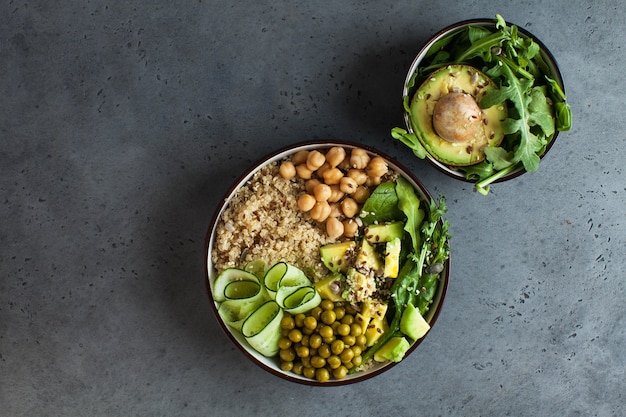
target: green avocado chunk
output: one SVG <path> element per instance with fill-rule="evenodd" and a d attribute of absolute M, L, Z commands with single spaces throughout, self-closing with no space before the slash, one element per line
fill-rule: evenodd
<path fill-rule="evenodd" d="M 320 255 L 323 263 L 331 272 L 346 272 L 349 265 L 348 259 L 354 251 L 357 243 L 353 241 L 348 241 L 346 242 L 332 243 L 320 247 Z"/>
<path fill-rule="evenodd" d="M 436 159 L 445 164 L 455 166 L 469 166 L 480 162 L 485 159 L 484 147 L 497 147 L 505 137 L 502 123 L 507 117 L 507 108 L 503 102 L 484 109 L 480 108 L 479 103 L 486 93 L 497 88 L 494 82 L 486 75 L 477 69 L 467 65 L 449 65 L 436 71 L 427 78 L 415 93 L 410 104 L 410 124 L 416 136 L 428 152 Z"/>
<path fill-rule="evenodd" d="M 400 362 L 410 347 L 410 343 L 403 337 L 393 337 L 383 345 L 374 355 L 374 360 L 378 362 L 383 362 L 387 361 Z"/>
<path fill-rule="evenodd" d="M 364 233 L 367 240 L 371 243 L 378 243 L 389 242 L 397 238 L 402 238 L 404 231 L 404 222 L 400 221 L 395 222 L 385 223 L 378 223 L 367 226 Z"/>
<path fill-rule="evenodd" d="M 430 326 L 413 304 L 408 303 L 401 317 L 400 328 L 401 332 L 413 340 L 417 340 L 423 337 L 427 333 L 430 328 Z"/>

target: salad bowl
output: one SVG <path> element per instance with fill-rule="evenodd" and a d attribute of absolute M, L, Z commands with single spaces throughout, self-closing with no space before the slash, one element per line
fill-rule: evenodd
<path fill-rule="evenodd" d="M 405 360 L 423 341 L 439 316 L 447 290 L 450 273 L 450 255 L 446 221 L 441 215 L 446 211 L 443 197 L 436 203 L 419 179 L 399 163 L 383 153 L 368 146 L 340 140 L 303 142 L 274 151 L 250 168 L 234 183 L 214 212 L 205 240 L 205 276 L 206 292 L 216 319 L 227 337 L 248 359 L 261 368 L 283 379 L 304 385 L 335 386 L 355 383 L 379 375 Z M 325 154 L 330 162 L 331 149 L 345 151 L 347 155 L 365 152 L 370 160 L 384 161 L 386 172 L 370 191 L 369 200 L 380 193 L 381 185 L 391 178 L 395 184 L 404 184 L 410 189 L 409 193 L 418 200 L 423 219 L 414 225 L 412 233 L 418 234 L 421 226 L 431 226 L 430 243 L 424 243 L 420 248 L 428 246 L 422 255 L 422 262 L 412 270 L 422 278 L 432 277 L 431 283 L 421 288 L 411 288 L 415 293 L 407 294 L 399 290 L 404 303 L 395 305 L 391 295 L 395 290 L 393 284 L 401 281 L 404 271 L 401 263 L 395 279 L 384 278 L 375 285 L 387 282 L 386 291 L 377 287 L 365 295 L 354 295 L 346 281 L 347 269 L 339 269 L 336 256 L 332 262 L 320 255 L 322 247 L 334 247 L 350 244 L 359 247 L 367 239 L 362 230 L 349 234 L 346 226 L 345 235 L 337 237 L 327 222 L 325 227 L 312 211 L 305 211 L 297 204 L 286 210 L 300 210 L 299 213 L 280 212 L 277 216 L 284 220 L 271 220 L 260 226 L 238 225 L 238 220 L 251 213 L 258 219 L 265 215 L 261 200 L 273 191 L 269 188 L 280 188 L 279 197 L 270 197 L 267 204 L 270 217 L 275 210 L 282 210 L 289 205 L 281 201 L 276 208 L 276 201 L 286 195 L 289 200 L 306 193 L 305 180 L 287 173 L 283 179 L 283 167 L 303 154 Z M 310 361 L 314 361 L 314 352 L 323 350 L 320 346 L 313 347 L 313 332 L 323 332 L 322 327 L 335 328 L 334 336 L 322 340 L 330 346 L 332 341 L 347 348 L 350 335 L 341 337 L 339 319 L 345 314 L 359 320 L 367 314 L 363 305 L 375 305 L 368 299 L 375 295 L 377 299 L 385 299 L 390 307 L 379 315 L 383 337 L 378 335 L 371 340 L 365 337 L 365 327 L 357 332 L 366 344 L 355 351 L 359 358 L 331 365 L 331 358 L 327 356 L 322 365 L 314 367 L 326 369 L 312 375 L 302 371 L 309 359 L 301 360 L 293 355 L 297 340 L 289 341 L 294 323 L 314 315 L 316 305 L 318 325 L 309 331 L 300 323 L 305 339 L 312 344 L 298 347 L 311 352 Z M 254 287 L 254 297 L 263 292 L 263 300 L 258 305 L 281 305 L 270 309 L 269 318 L 261 325 L 251 325 L 253 313 L 247 312 L 238 317 L 240 307 L 224 311 L 230 300 L 224 288 L 232 283 L 239 284 L 249 278 L 254 283 L 246 282 L 246 288 Z M 277 268 L 293 271 L 306 282 L 302 287 L 315 289 L 303 300 L 309 307 L 294 307 L 280 297 L 282 289 L 271 276 Z M 420 308 L 423 334 L 400 337 L 404 347 L 385 357 L 386 350 L 381 348 L 383 339 L 393 339 L 391 332 L 395 329 L 395 337 L 400 334 L 400 313 L 409 305 L 416 310 Z M 386 219 L 367 220 L 366 215 L 372 216 L 376 210 L 366 200 L 353 217 L 359 223 L 365 222 L 372 225 Z M 314 229 L 315 237 L 308 235 L 300 238 L 300 228 L 282 232 L 276 224 L 293 224 L 299 221 Z M 331 325 L 320 311 L 326 311 L 328 304 L 336 324 Z M 435 258 L 435 239 L 440 245 L 439 258 Z M 403 231 L 403 243 L 412 241 L 408 233 Z M 253 337 L 246 326 L 260 330 Z M 286 272 L 279 282 L 294 277 Z M 343 292 L 335 291 L 338 284 L 343 285 Z M 349 222 L 348 214 L 337 217 Z M 227 275 L 233 273 L 239 278 L 228 279 Z M 294 280 L 284 287 L 295 288 Z M 255 206 L 249 214 L 246 204 Z M 416 261 L 402 261 L 406 267 Z M 286 358 L 288 349 L 292 351 L 292 357 Z M 309 257 L 315 265 L 307 264 Z M 298 253 L 290 258 L 290 251 Z M 251 307 L 256 312 L 263 308 Z M 336 367 L 343 371 L 337 375 Z M 284 341 L 292 346 L 283 346 Z M 275 330 L 267 331 L 273 325 Z M 377 349 L 376 360 L 373 352 Z"/>
<path fill-rule="evenodd" d="M 408 70 L 402 93 L 404 128 L 392 128 L 392 136 L 405 144 L 420 158 L 424 158 L 438 170 L 455 179 L 475 183 L 477 191 L 487 195 L 490 184 L 510 180 L 528 172 L 536 171 L 540 161 L 552 147 L 559 133 L 571 129 L 571 111 L 566 99 L 563 79 L 556 60 L 546 45 L 527 30 L 506 22 L 497 14 L 495 19 L 471 19 L 452 24 L 433 35 L 418 52 Z M 477 127 L 484 139 L 478 140 L 467 126 Z M 449 133 L 451 125 L 457 129 Z M 496 114 L 486 115 L 491 109 Z"/>

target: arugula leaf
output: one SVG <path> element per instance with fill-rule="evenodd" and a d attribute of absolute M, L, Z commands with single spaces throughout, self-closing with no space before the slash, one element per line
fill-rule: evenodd
<path fill-rule="evenodd" d="M 423 159 L 426 157 L 426 151 L 425 149 L 415 135 L 415 134 L 410 133 L 406 130 L 398 127 L 394 127 L 391 131 L 391 136 L 404 144 L 411 149 L 418 158 Z"/>
<path fill-rule="evenodd" d="M 499 88 L 487 93 L 480 102 L 481 107 L 487 108 L 502 102 L 508 99 L 512 102 L 519 115 L 518 119 L 507 118 L 503 124 L 504 134 L 513 134 L 519 132 L 520 143 L 514 151 L 512 163 L 521 161 L 524 167 L 529 173 L 538 169 L 540 159 L 537 153 L 542 147 L 541 140 L 531 131 L 531 127 L 535 122 L 533 118 L 533 109 L 529 108 L 532 98 L 530 94 L 533 80 L 516 78 L 512 68 L 497 57 L 500 63 L 487 73 L 491 76 L 503 76 L 508 84 L 501 83 Z"/>

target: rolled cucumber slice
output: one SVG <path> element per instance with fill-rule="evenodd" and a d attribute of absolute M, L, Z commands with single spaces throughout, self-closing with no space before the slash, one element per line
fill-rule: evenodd
<path fill-rule="evenodd" d="M 244 321 L 252 312 L 262 304 L 265 300 L 261 298 L 256 299 L 234 300 L 227 300 L 221 303 L 218 309 L 218 313 L 224 322 L 227 325 L 240 332 Z"/>
<path fill-rule="evenodd" d="M 260 285 L 260 281 L 253 273 L 237 268 L 228 268 L 217 276 L 213 284 L 213 297 L 215 301 L 220 302 L 227 300 L 226 289 L 231 283 L 241 281 L 250 281 L 255 282 Z"/>
<path fill-rule="evenodd" d="M 310 281 L 306 276 L 303 271 L 296 267 L 285 262 L 279 262 L 272 266 L 266 273 L 263 281 L 265 287 L 272 298 L 276 298 L 276 293 L 281 286 L 292 286 L 294 287 L 307 285 L 311 285 Z"/>
<path fill-rule="evenodd" d="M 313 286 L 303 286 L 299 287 L 287 286 L 280 286 L 276 295 L 276 301 L 280 307 L 290 314 L 299 314 L 311 310 L 321 303 L 321 297 L 320 295 Z"/>
<path fill-rule="evenodd" d="M 244 321 L 242 325 L 241 332 L 251 346 L 257 351 L 263 355 L 269 357 L 275 356 L 279 352 L 278 342 L 281 336 L 281 321 L 284 315 L 283 311 L 277 303 L 273 300 L 268 300 L 251 313 Z"/>

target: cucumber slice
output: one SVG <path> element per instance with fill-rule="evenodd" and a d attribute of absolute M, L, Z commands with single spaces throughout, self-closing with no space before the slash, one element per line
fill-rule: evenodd
<path fill-rule="evenodd" d="M 252 312 L 264 302 L 263 298 L 254 300 L 249 299 L 245 300 L 227 300 L 221 303 L 218 309 L 218 313 L 224 322 L 227 325 L 240 332 L 244 321 L 248 316 Z"/>
<path fill-rule="evenodd" d="M 244 268 L 247 272 L 251 272 L 261 280 L 262 280 L 268 268 L 267 264 L 264 260 L 255 260 L 247 263 Z"/>
<path fill-rule="evenodd" d="M 215 301 L 220 302 L 225 301 L 227 298 L 225 294 L 226 288 L 230 283 L 238 281 L 250 281 L 258 283 L 260 285 L 259 279 L 252 273 L 238 268 L 230 268 L 225 270 L 217 276 L 213 283 L 213 297 Z"/>
<path fill-rule="evenodd" d="M 264 277 L 264 285 L 272 298 L 276 298 L 276 293 L 281 286 L 298 286 L 311 285 L 310 281 L 306 276 L 303 271 L 296 267 L 285 262 L 279 262 L 272 266 L 266 273 Z"/>
<path fill-rule="evenodd" d="M 285 286 L 278 289 L 276 296 L 276 303 L 287 312 L 291 314 L 299 314 L 311 310 L 321 303 L 321 296 L 315 289 L 313 286 L 303 286 L 299 287 Z"/>
<path fill-rule="evenodd" d="M 263 355 L 269 357 L 275 356 L 279 352 L 278 342 L 281 336 L 281 321 L 284 315 L 283 311 L 275 301 L 269 300 L 264 303 L 251 313 L 244 321 L 242 325 L 241 332 L 251 346 L 257 351 Z"/>
<path fill-rule="evenodd" d="M 224 291 L 224 295 L 226 299 L 233 300 L 237 300 L 250 298 L 255 296 L 259 294 L 261 290 L 261 286 L 259 282 L 243 280 L 241 281 L 236 281 L 230 282 L 225 286 Z"/>

